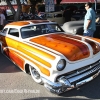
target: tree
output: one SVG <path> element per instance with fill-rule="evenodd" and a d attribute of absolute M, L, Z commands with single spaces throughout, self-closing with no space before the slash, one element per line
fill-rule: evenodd
<path fill-rule="evenodd" d="M 11 3 L 12 0 L 5 0 L 5 1 L 9 7 L 12 12 L 14 19 L 14 21 L 18 21 L 20 16 L 21 10 L 22 9 L 20 0 L 16 0 L 17 4 L 17 11 L 15 11 L 15 10 Z M 1 0 L 0 1 L 1 3 Z"/>
<path fill-rule="evenodd" d="M 15 10 L 11 3 L 12 0 L 5 0 L 5 1 L 9 7 L 12 12 L 12 13 L 14 17 L 14 21 L 18 21 L 20 18 L 20 14 L 22 10 L 22 6 L 20 0 L 16 0 L 17 4 L 17 11 L 15 11 Z M 28 2 L 29 1 L 32 5 L 33 8 L 32 9 L 34 14 L 36 4 L 43 1 L 44 0 L 25 0 Z M 1 3 L 1 0 L 0 1 Z"/>
<path fill-rule="evenodd" d="M 16 0 L 17 4 L 17 10 L 16 12 L 10 1 L 13 1 L 11 0 L 6 0 L 6 2 L 12 12 L 12 13 L 14 17 L 14 21 L 18 21 L 20 18 L 21 9 L 22 9 L 20 0 Z"/>
<path fill-rule="evenodd" d="M 31 4 L 31 10 L 34 15 L 35 13 L 35 11 L 39 9 L 37 9 L 37 4 L 40 3 L 44 2 L 42 1 L 44 0 L 28 0 Z"/>

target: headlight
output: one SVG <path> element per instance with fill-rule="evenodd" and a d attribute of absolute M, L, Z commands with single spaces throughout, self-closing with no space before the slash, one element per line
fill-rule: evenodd
<path fill-rule="evenodd" d="M 60 71 L 64 69 L 66 65 L 66 61 L 63 59 L 62 59 L 58 62 L 57 66 L 57 70 Z"/>

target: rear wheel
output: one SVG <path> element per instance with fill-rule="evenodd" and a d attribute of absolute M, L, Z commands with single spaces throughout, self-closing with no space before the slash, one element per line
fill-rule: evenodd
<path fill-rule="evenodd" d="M 30 66 L 29 65 L 30 72 L 33 79 L 36 83 L 43 84 L 41 77 L 39 73 L 34 67 Z"/>

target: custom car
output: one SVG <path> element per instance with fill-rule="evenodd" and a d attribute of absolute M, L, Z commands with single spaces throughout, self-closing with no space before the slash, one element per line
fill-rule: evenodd
<path fill-rule="evenodd" d="M 22 21 L 14 22 L 7 24 L 4 28 L 0 33 L 0 49 L 3 54 L 16 65 L 20 68 L 23 72 L 28 73 L 32 76 L 32 79 L 36 82 L 40 84 L 42 84 L 51 92 L 56 94 L 60 94 L 64 92 L 77 87 L 92 80 L 97 76 L 99 75 L 100 71 L 100 40 L 95 38 L 84 37 L 79 35 L 74 35 L 67 33 L 65 33 L 61 27 L 55 22 L 53 22 L 46 20 L 28 20 L 26 21 Z"/>

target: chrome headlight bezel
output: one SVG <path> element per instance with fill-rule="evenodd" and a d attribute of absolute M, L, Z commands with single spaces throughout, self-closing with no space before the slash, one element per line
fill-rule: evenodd
<path fill-rule="evenodd" d="M 60 61 L 58 62 L 56 67 L 58 71 L 62 71 L 65 67 L 66 66 L 66 62 L 65 59 L 60 59 L 62 60 L 58 60 Z"/>

